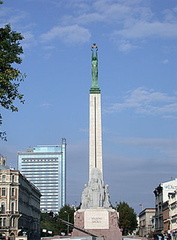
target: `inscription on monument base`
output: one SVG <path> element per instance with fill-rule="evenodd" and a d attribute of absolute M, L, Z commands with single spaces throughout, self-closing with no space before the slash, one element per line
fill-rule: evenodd
<path fill-rule="evenodd" d="M 87 229 L 109 229 L 109 215 L 107 210 L 103 209 L 97 209 L 91 210 L 93 209 L 87 209 L 89 210 L 85 210 L 84 215 L 84 228 Z"/>

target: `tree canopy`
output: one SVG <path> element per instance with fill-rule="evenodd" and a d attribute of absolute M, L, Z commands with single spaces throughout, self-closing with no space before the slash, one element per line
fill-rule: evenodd
<path fill-rule="evenodd" d="M 20 103 L 24 103 L 23 96 L 23 94 L 20 94 L 19 91 L 20 82 L 24 80 L 25 76 L 25 75 L 20 72 L 15 66 L 15 64 L 21 64 L 22 60 L 20 56 L 23 52 L 22 46 L 20 46 L 20 42 L 23 38 L 24 37 L 20 33 L 11 30 L 11 26 L 8 24 L 1 28 L 0 29 L 0 104 L 3 108 L 11 110 L 12 112 L 17 111 L 18 111 L 18 107 L 14 104 L 15 99 L 20 101 Z M 5 134 L 5 132 L 0 132 L 0 138 L 5 139 L 6 139 Z M 0 113 L 0 125 L 2 125 L 2 116 Z M 0 0 L 0 4 L 2 3 Z"/>
<path fill-rule="evenodd" d="M 52 212 L 48 213 L 41 213 L 41 232 L 43 228 L 50 232 L 51 231 L 52 231 L 52 235 L 61 235 L 61 233 L 64 233 L 66 235 L 72 232 L 72 228 L 61 222 L 60 219 L 64 220 L 70 223 L 74 224 L 74 211 L 75 211 L 74 207 L 68 206 L 70 205 L 64 205 L 60 210 L 58 214 L 53 214 Z M 47 234 L 42 232 L 42 236 L 47 236 Z"/>
<path fill-rule="evenodd" d="M 119 227 L 123 229 L 123 235 L 127 235 L 132 233 L 137 227 L 137 222 L 136 213 L 135 213 L 133 208 L 132 208 L 125 202 L 120 202 L 116 207 L 116 209 L 119 213 Z"/>

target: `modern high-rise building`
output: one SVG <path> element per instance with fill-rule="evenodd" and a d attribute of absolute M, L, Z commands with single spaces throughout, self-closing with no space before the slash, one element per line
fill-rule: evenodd
<path fill-rule="evenodd" d="M 43 145 L 45 146 L 40 145 L 36 147 L 27 149 L 26 152 L 18 152 L 18 168 L 21 173 L 26 176 L 27 179 L 36 185 L 39 189 L 42 195 L 41 199 L 40 208 L 42 212 L 48 212 L 52 211 L 55 213 L 57 213 L 61 207 L 65 205 L 66 201 L 66 139 L 62 138 L 62 145 Z"/>

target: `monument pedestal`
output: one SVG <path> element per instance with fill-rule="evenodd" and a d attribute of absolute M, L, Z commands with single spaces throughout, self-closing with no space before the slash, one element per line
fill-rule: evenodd
<path fill-rule="evenodd" d="M 110 208 L 108 209 L 101 208 L 97 208 L 95 209 L 82 209 L 78 210 L 75 214 L 74 222 L 74 226 L 78 228 L 86 231 L 90 233 L 99 237 L 104 237 L 104 240 L 122 240 L 122 234 L 119 228 L 118 223 L 118 214 L 116 210 Z M 74 229 L 73 228 L 73 232 L 72 236 L 74 237 L 79 236 L 79 237 L 88 236 L 90 236 L 78 230 Z"/>

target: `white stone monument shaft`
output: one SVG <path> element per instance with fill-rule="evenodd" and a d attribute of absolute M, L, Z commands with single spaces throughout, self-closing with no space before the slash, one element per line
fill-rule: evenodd
<path fill-rule="evenodd" d="M 90 93 L 90 108 L 89 135 L 89 180 L 91 180 L 91 172 L 93 168 L 97 168 L 100 169 L 102 178 L 103 181 L 102 157 L 102 135 L 101 116 L 101 94 L 99 93 Z"/>

